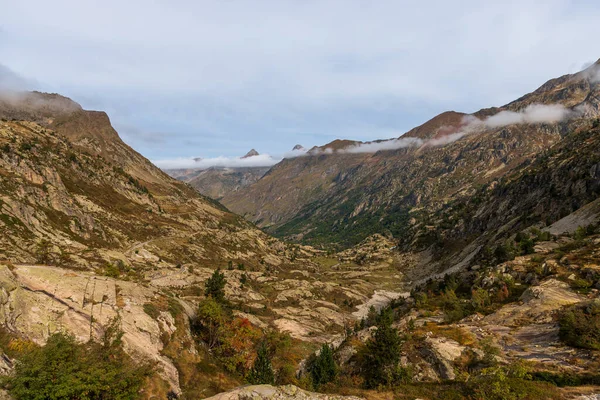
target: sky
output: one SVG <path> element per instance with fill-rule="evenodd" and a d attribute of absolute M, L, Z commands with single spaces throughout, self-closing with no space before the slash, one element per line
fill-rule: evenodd
<path fill-rule="evenodd" d="M 445 110 L 473 112 L 481 108 L 502 105 L 542 85 L 546 80 L 579 70 L 600 58 L 597 40 L 600 35 L 600 2 L 555 0 L 485 1 L 292 0 L 253 1 L 121 0 L 86 1 L 82 0 L 0 0 L 0 75 L 10 75 L 20 88 L 57 92 L 72 98 L 87 109 L 105 110 L 124 141 L 159 165 L 168 166 L 168 160 L 185 160 L 194 157 L 225 160 L 245 154 L 251 148 L 276 157 L 290 151 L 296 143 L 308 148 L 340 138 L 366 141 L 396 137 Z"/>

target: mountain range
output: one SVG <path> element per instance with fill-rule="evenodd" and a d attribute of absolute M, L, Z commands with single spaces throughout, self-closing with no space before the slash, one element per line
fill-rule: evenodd
<path fill-rule="evenodd" d="M 470 113 L 444 112 L 398 138 L 365 142 L 341 139 L 308 150 L 296 145 L 294 154 L 271 167 L 193 169 L 162 171 L 121 140 L 105 112 L 86 110 L 62 95 L 33 92 L 0 95 L 0 398 L 30 398 L 43 382 L 50 382 L 41 391 L 84 389 L 68 398 L 144 398 L 286 399 L 393 398 L 568 398 L 600 392 L 600 324 L 600 60 L 582 72 L 556 78 L 511 103 Z M 127 372 L 113 373 L 119 363 L 143 377 L 129 382 Z M 134 391 L 129 397 L 107 394 L 125 387 Z M 91 365 L 79 365 L 72 355 L 90 356 Z M 245 157 L 259 156 L 253 148 Z"/>

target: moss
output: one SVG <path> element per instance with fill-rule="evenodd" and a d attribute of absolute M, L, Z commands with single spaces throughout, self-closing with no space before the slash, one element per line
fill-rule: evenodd
<path fill-rule="evenodd" d="M 160 316 L 160 312 L 156 306 L 154 304 L 150 303 L 145 303 L 143 306 L 144 312 L 150 316 L 151 318 L 156 319 Z"/>

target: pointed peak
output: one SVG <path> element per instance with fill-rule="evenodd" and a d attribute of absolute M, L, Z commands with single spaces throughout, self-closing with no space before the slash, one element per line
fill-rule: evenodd
<path fill-rule="evenodd" d="M 247 158 L 257 156 L 260 154 L 254 149 L 251 149 L 246 155 L 241 158 Z"/>
<path fill-rule="evenodd" d="M 297 144 L 293 147 L 292 151 L 301 151 L 306 149 L 302 146 L 303 145 Z"/>

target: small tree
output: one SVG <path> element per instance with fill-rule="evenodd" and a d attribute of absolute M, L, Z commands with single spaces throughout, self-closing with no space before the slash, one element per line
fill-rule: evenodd
<path fill-rule="evenodd" d="M 333 349 L 327 344 L 323 344 L 322 348 L 318 355 L 313 357 L 309 362 L 308 369 L 311 375 L 313 386 L 316 388 L 323 384 L 331 382 L 337 377 L 337 367 L 333 355 Z"/>
<path fill-rule="evenodd" d="M 248 382 L 252 384 L 274 384 L 275 380 L 274 374 L 267 346 L 264 340 L 259 346 L 257 352 L 257 357 L 247 377 Z"/>
<path fill-rule="evenodd" d="M 196 319 L 193 325 L 194 330 L 199 333 L 201 337 L 207 344 L 209 349 L 211 349 L 218 345 L 220 340 L 221 328 L 226 323 L 226 314 L 220 304 L 212 298 L 210 298 L 200 303 Z"/>
<path fill-rule="evenodd" d="M 400 358 L 401 344 L 401 340 L 397 330 L 392 327 L 393 318 L 393 314 L 391 310 L 385 310 L 378 319 L 377 329 L 372 339 L 366 345 L 365 353 L 362 358 L 362 372 L 365 379 L 365 384 L 367 388 L 376 388 L 380 386 L 389 386 L 396 380 L 399 371 L 398 364 Z"/>
<path fill-rule="evenodd" d="M 224 302 L 225 296 L 224 288 L 226 284 L 226 280 L 224 275 L 218 267 L 214 272 L 212 276 L 206 281 L 205 288 L 205 296 L 210 297 L 219 302 Z"/>

